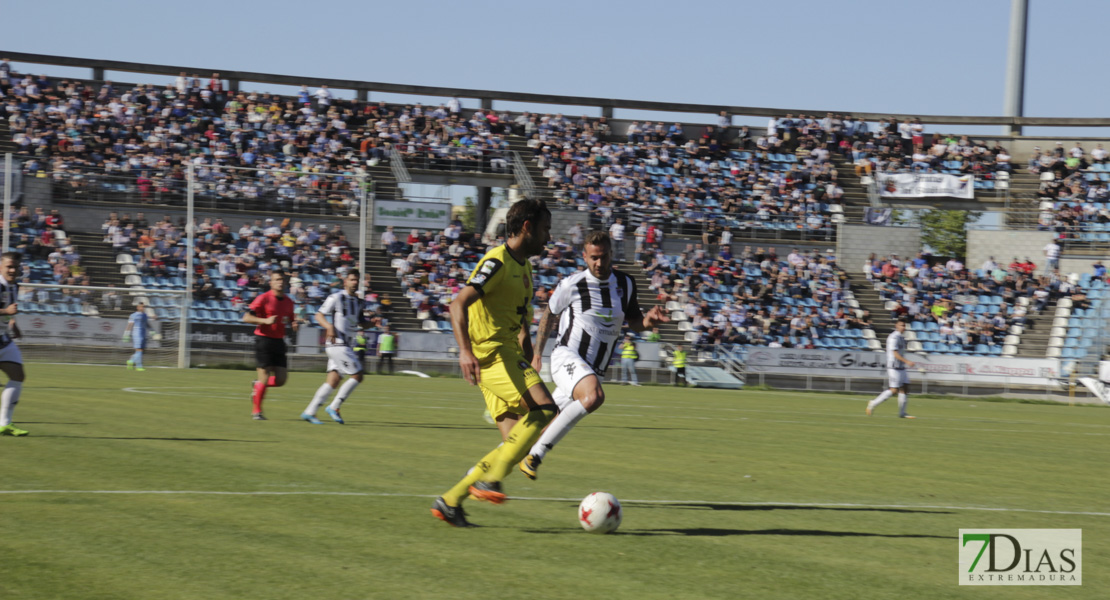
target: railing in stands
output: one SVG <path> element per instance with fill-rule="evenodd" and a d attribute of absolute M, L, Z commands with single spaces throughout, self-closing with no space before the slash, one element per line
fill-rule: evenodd
<path fill-rule="evenodd" d="M 407 183 L 411 182 L 411 176 L 403 161 L 403 158 L 396 146 L 390 146 L 389 150 L 390 168 L 392 173 L 398 184 Z"/>
<path fill-rule="evenodd" d="M 536 189 L 531 175 L 523 159 L 518 152 L 513 151 L 510 153 L 512 161 L 512 168 L 518 187 L 526 198 L 536 198 Z"/>

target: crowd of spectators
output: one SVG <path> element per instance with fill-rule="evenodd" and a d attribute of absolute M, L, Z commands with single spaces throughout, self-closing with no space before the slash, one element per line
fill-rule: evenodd
<path fill-rule="evenodd" d="M 857 175 L 869 175 L 876 171 L 893 172 L 909 171 L 974 176 L 977 188 L 993 189 L 993 181 L 999 172 L 1013 173 L 1013 156 L 997 140 L 993 145 L 973 140 L 967 135 L 944 134 L 938 133 L 926 134 L 920 119 L 904 119 L 901 123 L 892 118 L 878 121 L 874 134 L 858 135 L 858 128 L 869 129 L 868 123 L 847 122 L 856 127 L 858 139 L 852 141 L 845 139 L 840 142 L 840 151 L 852 160 Z"/>
<path fill-rule="evenodd" d="M 1041 182 L 1037 196 L 1039 212 L 1038 224 L 1040 229 L 1054 231 L 1060 240 L 1095 242 L 1110 242 L 1110 167 L 1107 150 L 1100 143 L 1088 153 L 1078 141 L 1071 149 L 1065 150 L 1064 145 L 1058 142 L 1053 150 L 1044 153 L 1038 146 L 1028 164 L 1029 172 L 1040 176 Z"/>
<path fill-rule="evenodd" d="M 831 253 L 812 252 L 807 255 L 795 249 L 782 258 L 773 249 L 747 246 L 735 257 L 726 244 L 714 247 L 693 242 L 679 255 L 666 255 L 660 249 L 645 257 L 644 269 L 650 278 L 649 295 L 658 303 L 665 303 L 695 349 L 708 350 L 721 346 L 733 349 L 744 346 L 863 349 L 873 347 L 872 316 L 866 311 L 857 311 L 848 291 L 847 275 Z"/>
<path fill-rule="evenodd" d="M 1027 326 L 1031 316 L 1041 312 L 1062 297 L 1071 297 L 1076 291 L 1075 285 L 1051 266 L 1037 273 L 1037 265 L 1027 257 L 1014 259 L 1007 266 L 990 258 L 978 269 L 970 269 L 957 259 L 942 262 L 920 251 L 914 258 L 890 255 L 883 259 L 872 255 L 864 266 L 864 275 L 875 284 L 892 320 L 905 319 L 911 323 L 911 338 L 922 342 L 925 351 L 962 354 L 1001 355 L 1005 344 L 1012 344 Z"/>
<path fill-rule="evenodd" d="M 830 236 L 835 215 L 842 212 L 843 191 L 830 155 L 840 135 L 806 119 L 783 118 L 781 138 L 774 134 L 753 140 L 746 126 L 734 134 L 725 115 L 720 127 L 707 126 L 695 135 L 688 135 L 680 124 L 632 123 L 625 139 L 615 139 L 605 119 L 567 119 L 563 115 L 530 117 L 526 130 L 535 163 L 542 169 L 548 186 L 560 203 L 592 212 L 594 226 L 608 228 L 618 215 L 630 226 L 652 221 L 669 233 L 700 234 L 711 226 L 734 229 L 761 228 Z"/>
<path fill-rule="evenodd" d="M 20 283 L 54 284 L 61 286 L 87 286 L 91 284 L 90 278 L 81 262 L 81 255 L 77 247 L 66 233 L 64 218 L 57 209 L 45 210 L 41 207 L 13 207 L 4 225 L 10 228 L 10 247 L 23 255 Z M 23 308 L 28 312 L 38 312 L 37 304 L 54 304 L 80 311 L 90 311 L 94 303 L 87 291 L 73 288 L 55 289 L 45 289 L 20 288 L 21 300 L 31 304 Z"/>
<path fill-rule="evenodd" d="M 441 231 L 411 229 L 407 234 L 395 232 L 393 227 L 388 227 L 381 237 L 381 247 L 391 258 L 391 263 L 406 301 L 420 319 L 437 323 L 439 329 L 449 329 L 449 304 L 467 280 L 476 263 L 486 251 L 504 240 L 483 240 L 479 234 L 463 234 L 461 223 L 454 221 Z"/>
<path fill-rule="evenodd" d="M 298 319 L 313 326 L 312 315 L 328 294 L 338 288 L 345 272 L 356 265 L 353 248 L 340 225 L 315 225 L 289 219 L 278 221 L 273 218 L 246 220 L 236 229 L 219 218 L 204 218 L 197 221 L 193 295 L 195 307 L 220 311 L 216 319 L 237 322 L 252 299 L 269 288 L 268 277 L 275 269 L 291 273 L 290 293 L 298 307 Z M 129 263 L 143 288 L 181 288 L 185 286 L 187 259 L 184 240 L 185 220 L 166 217 L 151 223 L 141 211 L 134 214 L 112 212 L 102 224 L 103 239 L 118 253 L 132 256 Z M 382 302 L 371 289 L 368 293 L 368 320 L 383 318 Z"/>

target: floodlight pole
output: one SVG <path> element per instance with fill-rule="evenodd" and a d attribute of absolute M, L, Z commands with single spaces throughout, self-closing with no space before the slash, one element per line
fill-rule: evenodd
<path fill-rule="evenodd" d="M 360 231 L 359 236 L 360 242 L 359 246 L 358 267 L 360 275 L 359 281 L 358 294 L 360 297 L 365 298 L 366 286 L 366 257 L 367 235 L 368 203 L 368 192 L 369 180 L 364 174 L 359 180 L 360 196 L 359 219 L 359 227 Z"/>
<path fill-rule="evenodd" d="M 13 173 L 13 158 L 11 152 L 5 154 L 4 165 L 3 210 L 3 216 L 2 220 L 3 228 L 2 240 L 3 248 L 2 252 L 7 252 L 10 246 L 11 223 L 9 222 L 11 217 L 12 190 L 14 174 Z"/>
<path fill-rule="evenodd" d="M 1012 0 L 1010 29 L 1003 114 L 1007 117 L 1023 117 L 1024 86 L 1027 30 L 1028 26 L 1028 6 L 1029 0 Z M 1004 134 L 1014 136 L 1020 136 L 1023 128 L 1017 124 L 1004 126 Z"/>
<path fill-rule="evenodd" d="M 187 212 L 185 229 L 186 249 L 186 266 L 185 289 L 182 299 L 182 305 L 178 335 L 179 341 L 178 353 L 179 357 L 178 368 L 188 368 L 190 364 L 189 349 L 189 323 L 188 314 L 192 305 L 192 294 L 194 274 L 195 229 L 193 224 L 194 218 L 194 190 L 195 176 L 194 163 L 190 160 L 187 164 Z"/>

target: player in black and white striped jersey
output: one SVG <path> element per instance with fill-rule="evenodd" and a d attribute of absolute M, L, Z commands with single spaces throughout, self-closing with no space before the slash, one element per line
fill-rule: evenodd
<path fill-rule="evenodd" d="M 894 331 L 888 336 L 886 344 L 886 359 L 888 371 L 888 381 L 889 389 L 885 390 L 868 404 L 865 411 L 866 415 L 871 416 L 875 408 L 897 393 L 900 418 L 914 419 L 915 417 L 907 414 L 909 377 L 907 367 L 912 368 L 916 367 L 916 363 L 905 357 L 907 345 L 904 335 L 906 321 L 901 319 L 896 322 Z"/>
<path fill-rule="evenodd" d="M 18 285 L 22 256 L 17 252 L 5 252 L 0 257 L 0 318 L 4 322 L 0 327 L 0 369 L 10 380 L 0 393 L 0 436 L 26 436 L 28 432 L 12 424 L 14 409 L 18 403 L 25 376 L 20 350 L 13 340 L 21 337 L 21 332 L 14 319 L 17 312 Z"/>
<path fill-rule="evenodd" d="M 364 367 L 354 348 L 362 318 L 363 300 L 356 295 L 361 276 L 357 269 L 350 269 L 343 279 L 344 289 L 329 296 L 315 315 L 316 322 L 326 331 L 326 351 L 328 358 L 326 381 L 320 387 L 300 418 L 313 424 L 322 424 L 315 416 L 319 407 L 328 399 L 344 374 L 350 377 L 339 389 L 326 411 L 336 423 L 344 424 L 339 408 L 363 379 Z"/>
<path fill-rule="evenodd" d="M 587 237 L 583 252 L 587 270 L 563 279 L 554 290 L 540 320 L 532 365 L 538 372 L 542 364 L 543 350 L 554 327 L 554 315 L 559 315 L 559 331 L 556 345 L 551 354 L 551 376 L 557 386 L 553 397 L 561 410 L 520 464 L 521 471 L 532 480 L 536 478 L 538 468 L 544 457 L 581 419 L 601 406 L 604 401 L 604 392 L 601 385 L 607 367 L 620 338 L 622 325 L 627 321 L 630 329 L 637 332 L 644 331 L 669 320 L 661 307 L 655 306 L 644 315 L 638 303 L 635 282 L 632 277 L 612 267 L 612 241 L 606 232 L 594 232 Z"/>

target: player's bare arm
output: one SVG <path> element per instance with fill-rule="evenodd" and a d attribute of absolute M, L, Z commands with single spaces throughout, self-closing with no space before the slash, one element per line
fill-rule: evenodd
<path fill-rule="evenodd" d="M 630 313 L 628 317 L 628 322 L 629 328 L 636 332 L 641 332 L 652 328 L 661 323 L 665 323 L 671 321 L 661 306 L 654 306 L 644 315 L 637 304 L 630 307 Z"/>
<path fill-rule="evenodd" d="M 542 357 L 539 354 L 533 355 L 533 345 L 530 336 L 530 319 L 526 316 L 522 316 L 521 325 L 521 329 L 518 335 L 518 341 L 522 348 L 524 359 L 530 363 L 535 362 L 535 357 Z"/>
<path fill-rule="evenodd" d="M 322 313 L 316 312 L 314 316 L 316 323 L 324 329 L 326 333 L 326 341 L 333 344 L 336 338 L 335 330 L 332 324 L 326 319 Z"/>
<path fill-rule="evenodd" d="M 540 371 L 542 366 L 542 358 L 545 347 L 551 333 L 555 328 L 557 320 L 550 310 L 549 304 L 544 309 L 539 322 L 534 347 L 534 355 L 531 360 L 532 365 L 535 370 Z"/>
<path fill-rule="evenodd" d="M 916 363 L 902 356 L 900 352 L 894 349 L 894 355 L 896 359 L 904 364 L 908 367 L 913 368 L 916 366 Z"/>
<path fill-rule="evenodd" d="M 472 286 L 465 286 L 450 305 L 450 317 L 455 338 L 459 348 L 459 362 L 464 378 L 472 385 L 478 384 L 480 380 L 480 365 L 473 353 L 469 332 L 468 308 L 481 297 L 478 289 Z"/>

